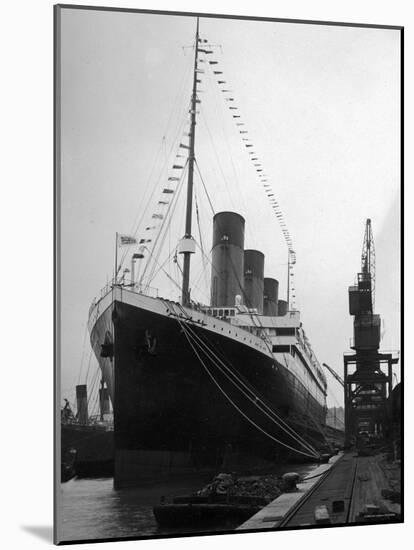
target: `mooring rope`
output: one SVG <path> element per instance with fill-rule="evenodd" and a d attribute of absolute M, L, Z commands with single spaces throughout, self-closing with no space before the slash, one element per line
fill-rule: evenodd
<path fill-rule="evenodd" d="M 244 381 L 241 377 L 236 375 L 214 352 L 193 330 L 193 337 L 198 339 L 201 343 L 212 355 L 216 360 L 220 362 L 224 369 L 228 371 L 236 380 L 240 384 L 253 395 L 253 398 L 246 393 L 243 389 L 239 387 L 240 391 L 272 421 L 285 431 L 288 435 L 295 439 L 311 452 L 316 452 L 316 450 L 308 443 L 292 428 L 272 409 L 261 399 L 256 394 Z M 215 363 L 218 369 L 234 384 L 236 383 Z M 269 412 L 263 409 L 264 406 Z M 270 415 L 275 416 L 272 419 Z M 189 327 L 186 329 L 190 331 Z"/>
<path fill-rule="evenodd" d="M 207 373 L 219 390 L 239 413 L 251 424 L 257 429 L 272 440 L 281 445 L 293 451 L 308 457 L 316 458 L 319 456 L 316 451 L 310 452 L 304 452 L 287 444 L 270 434 L 255 422 L 245 413 L 239 407 L 231 398 L 221 386 L 212 374 L 196 349 L 189 334 L 189 330 L 185 326 L 180 319 L 176 319 L 182 329 L 185 336 L 190 345 L 201 364 Z M 296 439 L 300 445 L 301 443 L 297 438 L 293 438 Z M 306 449 L 308 447 L 302 444 Z M 272 421 L 277 424 L 275 420 Z M 251 401 L 252 399 L 248 396 Z"/>

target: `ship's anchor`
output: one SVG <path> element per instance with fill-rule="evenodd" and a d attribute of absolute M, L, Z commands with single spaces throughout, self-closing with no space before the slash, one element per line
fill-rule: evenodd
<path fill-rule="evenodd" d="M 152 335 L 150 331 L 147 328 L 145 331 L 145 337 L 147 348 L 148 353 L 152 355 L 155 355 L 155 348 L 156 350 L 157 341 L 156 337 Z"/>
<path fill-rule="evenodd" d="M 109 332 L 107 332 L 105 336 L 105 338 L 104 342 L 101 346 L 100 356 L 104 358 L 109 358 L 112 362 L 112 358 L 114 354 L 114 348 L 112 340 L 112 338 Z"/>

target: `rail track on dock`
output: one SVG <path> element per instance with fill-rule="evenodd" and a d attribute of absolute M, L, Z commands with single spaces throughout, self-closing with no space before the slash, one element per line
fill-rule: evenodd
<path fill-rule="evenodd" d="M 288 512 L 278 525 L 277 529 L 308 526 L 322 524 L 340 525 L 371 522 L 400 522 L 400 505 L 391 503 L 385 500 L 382 494 L 383 489 L 389 488 L 388 481 L 381 466 L 378 456 L 365 457 L 359 456 L 354 452 L 344 454 L 298 502 Z"/>

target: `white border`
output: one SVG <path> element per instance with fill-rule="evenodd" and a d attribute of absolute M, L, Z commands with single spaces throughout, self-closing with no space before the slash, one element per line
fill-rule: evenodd
<path fill-rule="evenodd" d="M 50 527 L 52 520 L 52 261 L 52 0 L 21 0 L 2 4 L 1 16 L 2 29 L 0 33 L 2 57 L 1 69 L 2 151 L 2 212 L 1 217 L 2 255 L 1 286 L 3 299 L 1 304 L 2 434 L 1 466 L 2 542 L 4 547 L 10 549 L 50 544 L 26 529 L 31 526 Z M 248 1 L 212 0 L 197 3 L 188 0 L 114 1 L 90 1 L 83 4 L 188 11 L 194 10 L 243 15 L 397 25 L 405 25 L 406 89 L 406 125 L 413 127 L 413 37 L 414 18 L 409 1 L 328 0 Z M 245 549 L 260 543 L 263 549 L 285 546 L 310 549 L 331 546 L 337 550 L 351 546 L 358 549 L 369 543 L 380 549 L 396 544 L 402 548 L 408 547 L 409 536 L 413 537 L 413 527 L 407 525 L 242 535 L 116 543 L 126 548 L 138 544 L 142 548 L 168 548 L 176 550 L 193 546 L 223 548 L 227 545 L 237 545 Z M 413 507 L 410 497 L 414 488 L 408 465 L 406 475 L 406 521 L 411 524 Z M 412 204 L 413 180 L 412 168 L 408 160 L 406 170 L 406 204 Z M 406 396 L 411 388 L 411 355 L 406 349 Z M 409 316 L 413 310 L 409 279 L 407 275 L 406 310 Z M 412 438 L 406 438 L 406 454 L 408 461 L 413 455 Z M 406 242 L 410 243 L 412 220 L 407 221 Z M 407 131 L 407 152 L 413 146 L 410 127 Z M 406 425 L 410 424 L 413 409 L 410 405 L 406 413 Z M 406 260 L 406 268 L 412 273 L 411 254 Z M 102 547 L 88 544 L 85 549 Z"/>

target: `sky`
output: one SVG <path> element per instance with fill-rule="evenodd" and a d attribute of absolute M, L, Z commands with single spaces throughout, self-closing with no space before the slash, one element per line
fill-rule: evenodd
<path fill-rule="evenodd" d="M 200 35 L 216 46 L 212 59 L 217 60 L 229 89 L 285 217 L 297 259 L 295 269 L 296 307 L 300 310 L 302 323 L 320 363 L 326 362 L 342 375 L 343 353 L 348 351 L 352 330 L 347 291 L 359 271 L 365 220 L 371 218 L 376 252 L 376 312 L 382 316 L 382 350 L 400 349 L 400 217 L 399 32 L 391 30 L 200 18 Z M 89 305 L 113 274 L 115 232 L 143 236 L 172 169 L 188 113 L 196 20 L 192 17 L 104 12 L 66 9 L 62 10 L 61 152 L 62 316 L 62 396 L 73 400 L 75 383 L 92 380 L 97 364 L 90 350 L 86 327 Z M 196 155 L 202 179 L 196 174 L 195 188 L 204 250 L 211 249 L 211 212 L 202 181 L 207 189 L 215 210 L 237 211 L 246 218 L 245 248 L 257 248 L 265 254 L 265 275 L 279 279 L 281 298 L 286 294 L 287 252 L 281 231 L 249 158 L 240 133 L 216 81 L 208 71 L 201 76 Z M 159 261 L 171 254 L 184 231 L 184 194 L 182 190 Z M 192 296 L 204 302 L 208 300 L 210 271 L 198 252 L 193 259 Z M 177 287 L 161 271 L 151 283 L 164 295 L 178 299 Z M 329 385 L 328 406 L 342 403 L 342 389 L 327 372 Z M 166 265 L 167 274 L 177 280 L 177 266 Z M 195 213 L 192 234 L 200 241 Z"/>

